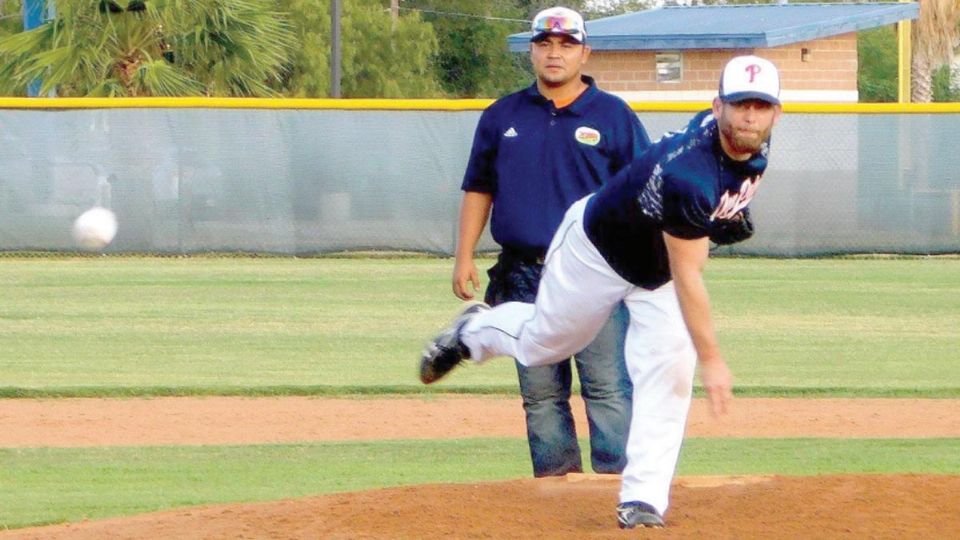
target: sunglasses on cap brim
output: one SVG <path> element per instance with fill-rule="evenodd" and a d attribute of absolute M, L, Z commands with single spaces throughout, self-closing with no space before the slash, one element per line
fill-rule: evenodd
<path fill-rule="evenodd" d="M 534 33 L 558 33 L 572 35 L 579 35 L 581 32 L 576 20 L 569 17 L 561 16 L 546 16 L 535 21 L 534 28 Z"/>

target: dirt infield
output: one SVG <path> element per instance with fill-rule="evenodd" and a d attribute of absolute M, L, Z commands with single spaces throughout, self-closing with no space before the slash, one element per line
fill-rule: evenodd
<path fill-rule="evenodd" d="M 261 503 L 196 507 L 122 518 L 0 532 L 0 539 L 241 538 L 411 538 L 671 538 L 948 538 L 960 528 L 960 476 L 902 475 L 836 475 L 812 477 L 705 477 L 676 479 L 667 529 L 656 531 L 619 531 L 611 513 L 617 497 L 617 477 L 573 475 L 563 478 L 455 485 L 425 485 Z M 525 436 L 521 409 L 517 399 L 456 397 L 382 399 L 210 398 L 0 400 L 0 448 L 180 444 L 242 444 L 342 440 Z M 730 415 L 718 422 L 709 417 L 701 399 L 695 401 L 688 426 L 689 437 L 960 437 L 960 400 L 737 399 Z M 574 402 L 579 425 L 585 425 L 582 402 Z"/>

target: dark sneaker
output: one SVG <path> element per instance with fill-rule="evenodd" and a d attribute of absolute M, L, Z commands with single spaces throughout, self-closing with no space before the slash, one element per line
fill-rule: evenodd
<path fill-rule="evenodd" d="M 459 337 L 462 328 L 475 314 L 491 309 L 486 303 L 476 302 L 466 305 L 453 322 L 436 337 L 428 343 L 421 356 L 419 367 L 419 377 L 422 383 L 430 384 L 442 378 L 462 361 L 470 356 L 469 350 L 461 343 Z"/>
<path fill-rule="evenodd" d="M 653 507 L 646 503 L 638 501 L 632 501 L 619 504 L 617 508 L 618 523 L 621 529 L 631 529 L 639 526 L 653 528 L 663 528 L 665 524 L 662 517 Z"/>

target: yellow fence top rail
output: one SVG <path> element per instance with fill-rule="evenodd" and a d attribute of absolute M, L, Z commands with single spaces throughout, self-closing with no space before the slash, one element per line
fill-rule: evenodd
<path fill-rule="evenodd" d="M 308 109 L 331 110 L 445 110 L 449 111 L 472 110 L 482 110 L 493 101 L 489 99 L 441 100 L 437 99 L 348 99 L 266 98 L 166 97 L 120 97 L 116 98 L 0 98 L 0 109 L 93 109 L 116 108 L 198 108 L 221 109 Z"/>
<path fill-rule="evenodd" d="M 339 99 L 172 97 L 96 98 L 52 98 L 0 97 L 0 109 L 70 110 L 77 109 L 154 108 L 261 109 L 316 110 L 410 110 L 453 111 L 482 110 L 492 103 L 493 99 Z M 788 113 L 825 114 L 927 114 L 960 113 L 960 103 L 901 104 L 897 103 L 786 103 L 783 110 Z M 635 112 L 696 112 L 710 107 L 710 102 L 629 102 Z"/>

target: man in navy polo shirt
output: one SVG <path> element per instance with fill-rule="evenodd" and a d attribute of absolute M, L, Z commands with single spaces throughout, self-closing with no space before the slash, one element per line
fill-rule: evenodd
<path fill-rule="evenodd" d="M 649 138 L 636 115 L 623 100 L 598 89 L 592 79 L 580 73 L 590 54 L 583 19 L 577 12 L 559 7 L 543 10 L 534 19 L 530 50 L 536 81 L 530 87 L 502 98 L 482 112 L 464 179 L 459 234 L 453 278 L 453 293 L 463 300 L 471 300 L 481 285 L 473 254 L 489 217 L 493 239 L 503 248 L 497 262 L 490 270 L 485 299 L 491 306 L 510 301 L 534 302 L 543 268 L 543 256 L 569 205 L 606 182 L 649 146 Z M 589 424 L 592 469 L 599 473 L 620 473 L 625 465 L 625 448 L 631 408 L 631 386 L 623 362 L 623 346 L 628 314 L 620 304 L 592 344 L 574 355 Z M 572 378 L 570 358 L 558 364 L 530 368 L 516 362 L 535 477 L 563 475 L 584 470 L 570 403 Z"/>
<path fill-rule="evenodd" d="M 725 65 L 711 109 L 697 114 L 683 130 L 663 136 L 628 167 L 595 192 L 572 204 L 551 243 L 535 303 L 511 302 L 492 308 L 478 302 L 466 307 L 453 323 L 429 343 L 420 360 L 420 379 L 426 382 L 439 380 L 466 358 L 478 363 L 497 356 L 511 356 L 527 366 L 550 365 L 589 343 L 618 304 L 625 302 L 631 315 L 625 346 L 626 363 L 635 389 L 627 452 L 628 462 L 622 474 L 617 517 L 620 528 L 664 527 L 671 483 L 679 457 L 696 370 L 713 413 L 724 414 L 732 397 L 732 375 L 719 348 L 703 273 L 709 256 L 710 240 L 722 237 L 742 242 L 753 232 L 745 213 L 766 170 L 771 132 L 781 115 L 779 72 L 773 63 L 755 55 L 734 57 Z"/>

